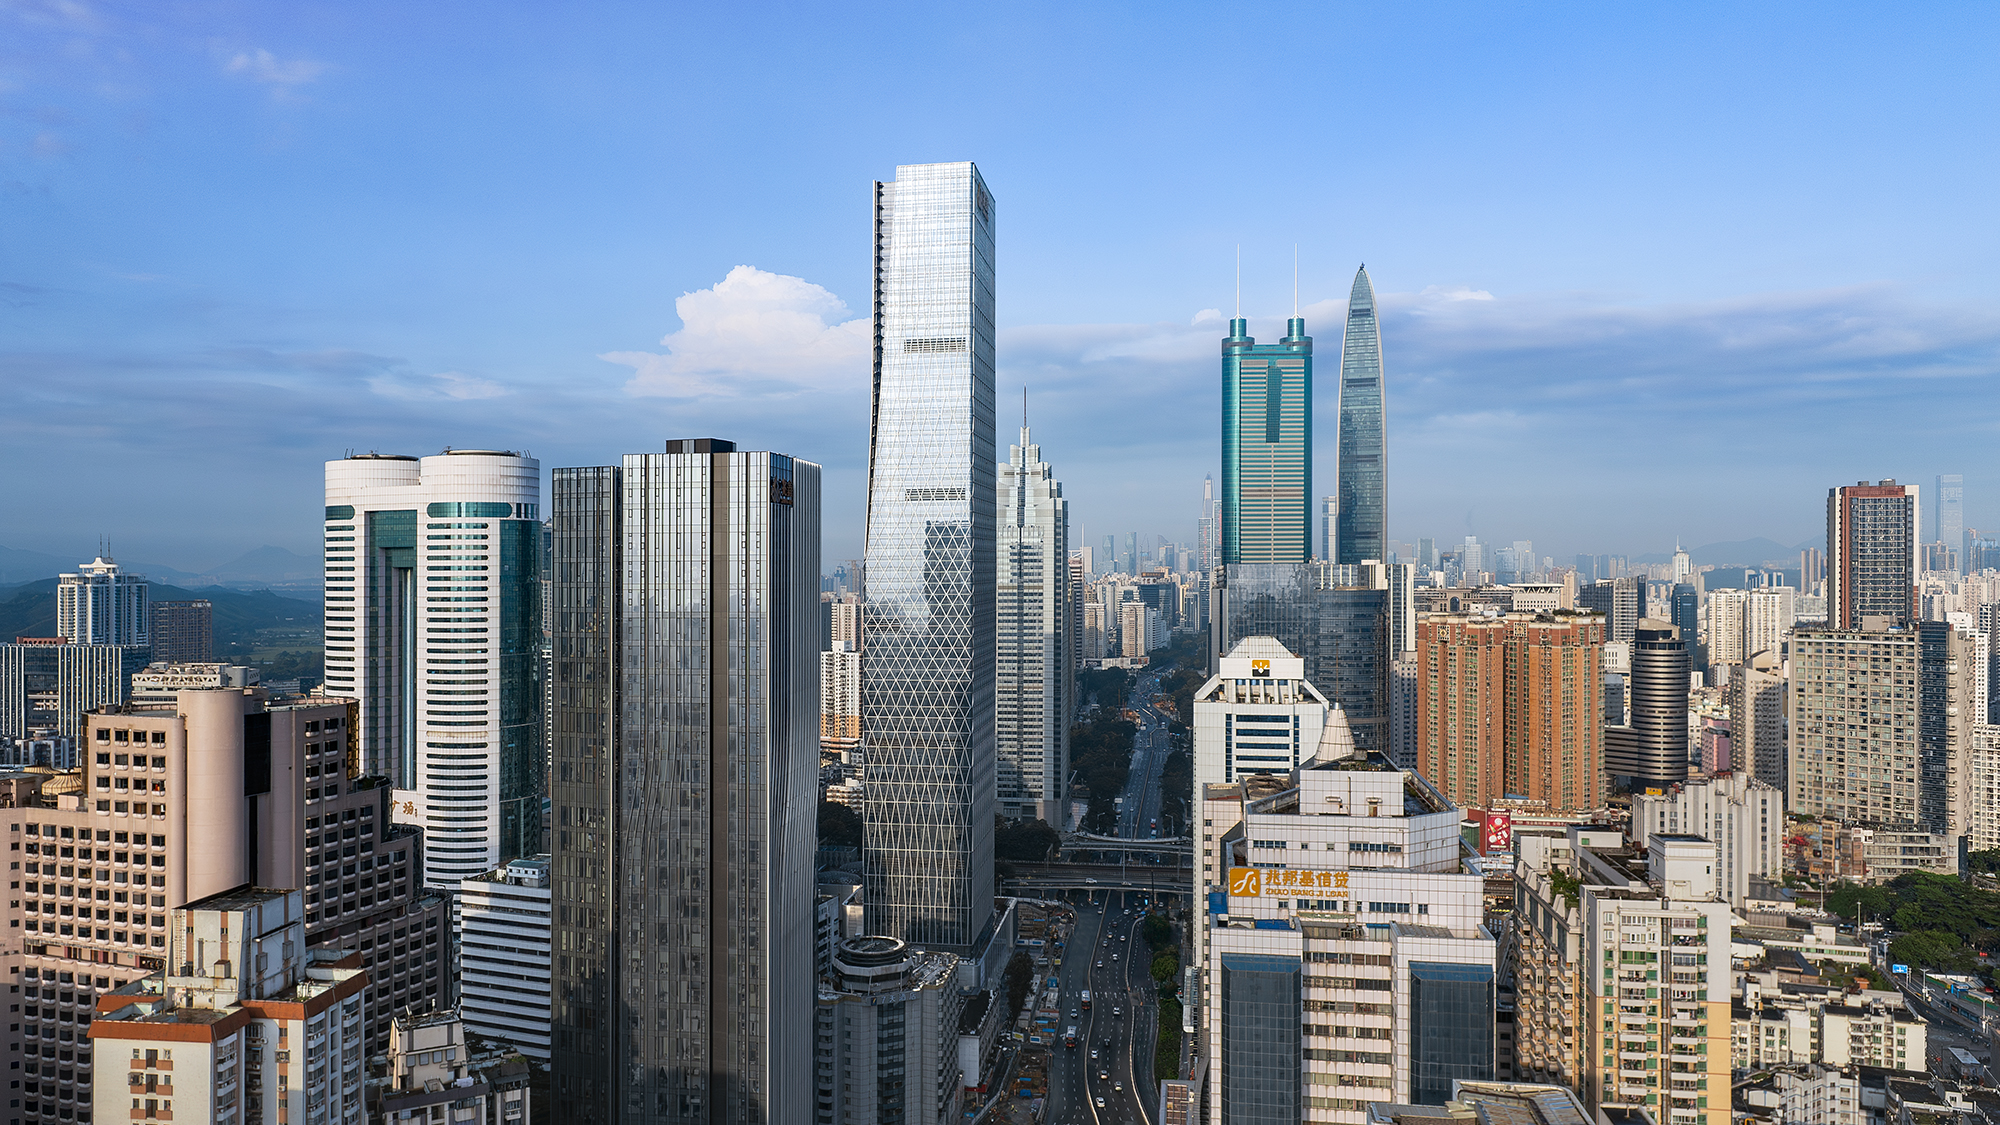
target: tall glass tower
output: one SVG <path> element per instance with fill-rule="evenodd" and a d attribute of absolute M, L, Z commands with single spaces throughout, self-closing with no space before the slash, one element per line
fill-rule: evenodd
<path fill-rule="evenodd" d="M 1233 318 L 1229 335 L 1222 343 L 1223 408 L 1222 413 L 1223 477 L 1222 545 L 1224 565 L 1302 563 L 1309 557 L 1311 545 L 1312 339 L 1305 335 L 1303 318 L 1290 318 L 1286 336 L 1276 344 L 1258 344 L 1247 334 L 1247 319 Z"/>
<path fill-rule="evenodd" d="M 865 574 L 863 709 L 867 728 L 865 827 L 866 898 L 869 930 L 933 950 L 969 952 L 993 911 L 993 816 L 996 804 L 995 691 L 996 407 L 994 381 L 994 201 L 972 162 L 898 166 L 896 181 L 875 185 L 873 297 L 874 359 Z"/>
<path fill-rule="evenodd" d="M 1354 564 L 1370 559 L 1386 561 L 1386 454 L 1381 352 L 1373 289 L 1364 265 L 1358 270 L 1351 293 L 1343 343 L 1338 419 L 1337 522 L 1334 547 L 1336 563 Z"/>
<path fill-rule="evenodd" d="M 818 746 L 820 466 L 774 452 L 742 451 L 720 439 L 668 440 L 663 453 L 626 455 L 620 465 L 555 469 L 552 479 L 552 895 L 554 900 L 551 1047 L 557 1125 L 681 1125 L 808 1121 L 813 1111 L 813 867 Z"/>

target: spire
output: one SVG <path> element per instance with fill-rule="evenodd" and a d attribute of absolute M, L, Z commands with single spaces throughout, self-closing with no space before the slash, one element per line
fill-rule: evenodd
<path fill-rule="evenodd" d="M 1241 252 L 1240 243 L 1238 243 L 1236 249 L 1235 305 L 1234 318 L 1241 319 Z"/>
<path fill-rule="evenodd" d="M 1295 243 L 1294 294 L 1294 304 L 1293 319 L 1299 318 L 1299 245 Z"/>
<path fill-rule="evenodd" d="M 1350 315 L 1358 309 L 1365 309 L 1373 313 L 1375 298 L 1371 280 L 1364 264 L 1358 268 L 1351 292 L 1349 306 Z"/>

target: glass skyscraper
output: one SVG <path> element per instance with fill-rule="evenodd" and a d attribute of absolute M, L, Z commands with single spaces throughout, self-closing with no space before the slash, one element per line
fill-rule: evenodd
<path fill-rule="evenodd" d="M 779 453 L 737 451 L 727 440 L 669 440 L 664 453 L 625 456 L 621 465 L 557 469 L 553 475 L 552 624 L 552 1111 L 558 1125 L 677 1125 L 811 1121 L 814 1089 L 814 868 L 818 755 L 820 468 Z"/>
<path fill-rule="evenodd" d="M 1334 537 L 1335 563 L 1352 564 L 1371 559 L 1387 562 L 1386 511 L 1386 458 L 1382 360 L 1372 284 L 1363 265 L 1357 272 L 1351 293 L 1343 342 L 1339 399 L 1337 489 L 1337 530 Z"/>
<path fill-rule="evenodd" d="M 863 705 L 868 741 L 863 815 L 868 928 L 923 948 L 969 952 L 992 913 L 994 816 L 996 803 L 995 686 L 996 409 L 994 379 L 994 202 L 973 163 L 899 165 L 896 181 L 875 185 L 873 296 L 874 359 L 865 574 Z"/>
<path fill-rule="evenodd" d="M 1274 344 L 1258 344 L 1248 335 L 1246 318 L 1235 318 L 1222 345 L 1222 447 L 1223 451 L 1222 560 L 1225 565 L 1302 563 L 1309 557 L 1312 539 L 1311 478 L 1312 442 L 1312 338 L 1305 335 L 1303 318 L 1290 318 L 1286 337 Z"/>

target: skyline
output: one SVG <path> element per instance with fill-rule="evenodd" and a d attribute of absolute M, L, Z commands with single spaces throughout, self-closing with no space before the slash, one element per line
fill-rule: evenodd
<path fill-rule="evenodd" d="M 350 449 L 429 455 L 448 445 L 525 449 L 553 468 L 703 432 L 827 465 L 827 560 L 859 557 L 865 473 L 867 184 L 907 162 L 977 158 L 1011 208 L 998 301 L 998 395 L 1028 391 L 1037 438 L 1064 467 L 1080 543 L 1135 529 L 1190 542 L 1202 475 L 1217 472 L 1213 369 L 1239 245 L 1252 335 L 1281 336 L 1297 243 L 1308 331 L 1323 337 L 1345 312 L 1345 281 L 1363 260 L 1378 284 L 1396 494 L 1389 536 L 1533 540 L 1542 554 L 1665 552 L 1672 541 L 1810 540 L 1826 488 L 1856 480 L 1966 473 L 1969 527 L 2000 523 L 2000 480 L 1958 453 L 2000 426 L 2000 400 L 1970 381 L 2000 368 L 1982 191 L 1995 163 L 1977 107 L 1993 101 L 1994 13 L 1949 8 L 1950 34 L 1858 7 L 1820 28 L 1775 11 L 1531 17 L 1476 11 L 1303 13 L 1288 20 L 1367 108 L 1342 117 L 1197 73 L 1161 76 L 1262 33 L 1257 24 L 1158 19 L 1121 55 L 1079 44 L 1128 41 L 1126 12 L 1064 13 L 1056 42 L 1007 17 L 924 14 L 891 34 L 981 44 L 969 106 L 928 106 L 925 91 L 965 88 L 958 64 L 918 61 L 893 129 L 855 132 L 879 28 L 835 15 L 803 12 L 774 29 L 718 13 L 614 13 L 597 24 L 558 27 L 506 10 L 464 36 L 462 10 L 225 5 L 173 14 L 19 3 L 0 12 L 19 42 L 1 93 L 0 180 L 8 194 L 0 373 L 15 392 L 0 463 L 19 478 L 63 461 L 72 486 L 9 495 L 0 546 L 78 556 L 103 533 L 127 556 L 199 571 L 266 542 L 313 555 L 317 465 Z M 1264 135 L 1280 119 L 1301 136 L 1298 162 L 1248 184 L 1207 156 L 1220 135 Z M 666 69 L 633 47 L 670 27 L 718 46 Z M 749 88 L 724 60 L 752 45 L 798 73 Z M 164 462 L 183 475 L 170 506 L 132 484 Z M 1320 396 L 1317 475 L 1331 480 L 1334 404 Z M 1037 128 L 1058 97 L 1073 130 Z M 1364 147 L 1370 175 L 1332 178 Z"/>

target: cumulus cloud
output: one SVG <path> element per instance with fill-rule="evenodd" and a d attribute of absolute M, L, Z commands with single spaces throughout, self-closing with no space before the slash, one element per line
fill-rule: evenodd
<path fill-rule="evenodd" d="M 870 326 L 866 317 L 851 317 L 847 305 L 821 285 L 739 264 L 714 286 L 682 295 L 674 304 L 683 327 L 661 338 L 667 352 L 621 351 L 602 353 L 598 358 L 635 369 L 626 389 L 634 395 L 694 399 L 733 399 L 754 396 L 794 396 L 813 391 L 865 392 L 870 369 Z"/>
<path fill-rule="evenodd" d="M 227 73 L 244 76 L 282 91 L 309 83 L 321 77 L 327 70 L 326 65 L 317 61 L 301 58 L 282 61 L 267 49 L 259 48 L 252 51 L 236 53 L 224 66 Z"/>

